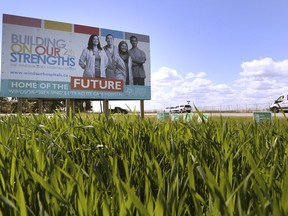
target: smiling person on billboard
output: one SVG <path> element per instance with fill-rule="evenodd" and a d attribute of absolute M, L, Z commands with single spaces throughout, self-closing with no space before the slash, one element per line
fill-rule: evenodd
<path fill-rule="evenodd" d="M 116 71 L 117 61 L 118 51 L 117 46 L 114 45 L 114 38 L 112 34 L 107 34 L 106 37 L 106 42 L 107 44 L 103 47 L 105 51 L 108 58 L 108 66 L 107 64 L 106 72 L 107 78 L 115 79 L 116 78 L 115 69 Z"/>
<path fill-rule="evenodd" d="M 130 38 L 130 42 L 132 46 L 132 48 L 128 51 L 132 59 L 132 64 L 133 80 L 133 84 L 136 85 L 145 85 L 145 80 L 146 76 L 144 68 L 144 66 L 143 66 L 146 61 L 146 57 L 145 52 L 140 49 L 137 47 L 138 43 L 138 38 L 135 36 L 131 36 Z"/>
<path fill-rule="evenodd" d="M 121 67 L 121 69 L 119 66 L 119 70 L 122 70 L 126 77 L 125 82 L 126 85 L 133 85 L 132 65 L 132 61 L 131 57 L 128 52 L 128 45 L 126 41 L 121 41 L 118 45 L 119 55 L 121 59 L 120 63 Z"/>
<path fill-rule="evenodd" d="M 110 79 L 119 80 L 123 80 L 125 83 L 126 77 L 126 73 L 125 66 L 123 62 L 123 61 L 119 55 L 118 48 L 115 44 L 114 46 L 114 36 L 111 34 L 107 34 L 106 37 L 106 43 L 107 43 L 104 47 L 104 49 L 108 58 L 108 64 L 106 70 L 106 77 Z"/>
<path fill-rule="evenodd" d="M 82 53 L 79 60 L 79 64 L 82 69 L 84 69 L 83 77 L 104 78 L 106 78 L 106 68 L 108 63 L 108 59 L 105 51 L 102 49 L 99 38 L 96 34 L 92 34 L 89 38 L 88 43 L 88 47 L 83 49 Z"/>

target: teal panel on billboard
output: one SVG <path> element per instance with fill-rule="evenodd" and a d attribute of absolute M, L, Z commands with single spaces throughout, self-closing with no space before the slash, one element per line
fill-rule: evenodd
<path fill-rule="evenodd" d="M 33 80 L 2 80 L 2 87 L 3 95 L 9 95 L 9 97 L 28 98 L 64 98 L 87 99 L 108 99 L 136 100 L 140 98 L 144 100 L 151 100 L 151 92 L 150 87 L 146 86 L 134 85 L 130 85 L 124 86 L 123 92 L 110 91 L 100 90 L 102 91 L 86 90 L 74 90 L 70 88 L 70 82 L 39 81 Z"/>

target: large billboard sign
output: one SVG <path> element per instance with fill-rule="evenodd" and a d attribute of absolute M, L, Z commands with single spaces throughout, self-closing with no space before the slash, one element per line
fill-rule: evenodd
<path fill-rule="evenodd" d="M 38 98 L 56 98 L 89 99 L 146 100 L 151 99 L 150 44 L 149 36 L 145 35 L 102 28 L 38 19 L 5 14 L 3 15 L 2 46 L 1 89 L 0 97 Z"/>

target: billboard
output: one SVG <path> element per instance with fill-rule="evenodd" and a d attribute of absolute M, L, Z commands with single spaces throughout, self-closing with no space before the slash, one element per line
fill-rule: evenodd
<path fill-rule="evenodd" d="M 150 40 L 149 36 L 145 35 L 102 28 L 91 26 L 87 26 L 19 16 L 3 14 L 2 43 L 2 49 L 1 86 L 0 97 L 37 98 L 60 98 L 83 99 L 151 100 L 150 44 Z"/>

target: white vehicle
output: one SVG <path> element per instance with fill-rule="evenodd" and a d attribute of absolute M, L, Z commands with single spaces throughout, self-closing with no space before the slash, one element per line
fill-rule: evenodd
<path fill-rule="evenodd" d="M 278 113 L 280 111 L 284 111 L 282 112 L 288 111 L 288 93 L 286 93 L 281 95 L 280 95 L 274 102 L 270 107 L 270 111 L 272 111 L 274 113 Z"/>
<path fill-rule="evenodd" d="M 162 111 L 165 112 L 170 112 L 175 108 L 173 107 L 167 107 Z"/>
<path fill-rule="evenodd" d="M 189 106 L 188 104 L 186 105 L 182 105 L 176 106 L 173 110 L 172 108 L 171 112 L 176 113 L 182 113 L 186 112 L 188 113 L 192 112 L 192 108 L 190 104 Z"/>

